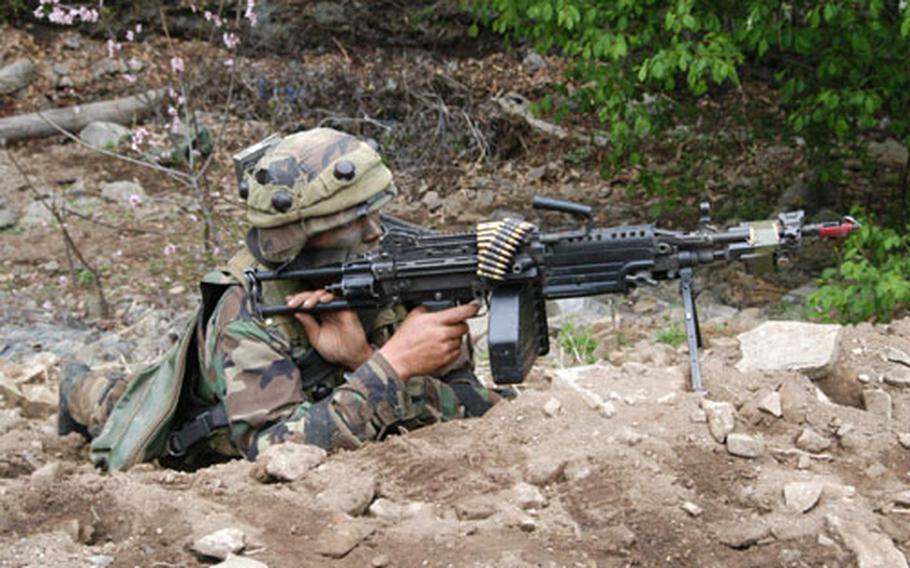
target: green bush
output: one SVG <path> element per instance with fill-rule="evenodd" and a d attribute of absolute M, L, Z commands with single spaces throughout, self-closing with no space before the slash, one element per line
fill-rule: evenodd
<path fill-rule="evenodd" d="M 598 346 L 598 342 L 588 327 L 578 326 L 570 322 L 565 324 L 559 331 L 558 336 L 558 340 L 563 350 L 572 356 L 578 364 L 591 364 L 595 362 L 596 358 L 594 354 Z"/>
<path fill-rule="evenodd" d="M 839 172 L 839 148 L 849 146 L 859 132 L 871 128 L 887 117 L 884 128 L 892 135 L 910 145 L 910 76 L 905 67 L 910 55 L 910 11 L 904 2 L 877 0 L 790 1 L 770 0 L 619 0 L 611 3 L 598 0 L 475 0 L 477 20 L 512 40 L 529 41 L 541 52 L 560 51 L 572 62 L 561 92 L 571 95 L 573 109 L 595 112 L 609 126 L 616 160 L 642 161 L 635 144 L 641 136 L 654 133 L 671 122 L 672 114 L 686 100 L 703 95 L 711 88 L 738 85 L 742 71 L 763 67 L 785 103 L 791 128 L 806 139 L 813 162 L 824 179 L 836 179 Z"/>
<path fill-rule="evenodd" d="M 903 312 L 910 306 L 910 226 L 903 233 L 865 223 L 863 227 L 848 238 L 844 246 L 844 257 L 838 268 L 827 269 L 822 275 L 820 289 L 809 297 L 810 306 L 818 312 L 823 319 L 839 321 L 843 323 L 855 323 L 872 319 L 885 323 Z"/>
<path fill-rule="evenodd" d="M 0 23 L 11 23 L 18 22 L 28 8 L 26 0 L 5 0 L 4 2 L 0 2 Z"/>

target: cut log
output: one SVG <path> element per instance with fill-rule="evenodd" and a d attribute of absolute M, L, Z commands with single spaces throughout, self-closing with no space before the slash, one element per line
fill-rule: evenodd
<path fill-rule="evenodd" d="M 49 121 L 68 131 L 77 133 L 88 124 L 95 121 L 114 122 L 129 126 L 136 120 L 149 111 L 163 98 L 164 90 L 150 90 L 143 94 L 107 101 L 56 109 L 49 109 L 41 113 L 47 120 L 37 113 L 33 113 L 0 119 L 0 141 L 4 140 L 8 143 L 18 140 L 50 136 L 59 133 Z"/>

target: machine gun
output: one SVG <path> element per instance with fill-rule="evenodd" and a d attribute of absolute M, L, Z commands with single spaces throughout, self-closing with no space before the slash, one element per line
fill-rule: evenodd
<path fill-rule="evenodd" d="M 489 310 L 488 346 L 492 376 L 497 384 L 521 383 L 537 357 L 549 351 L 545 300 L 628 292 L 631 288 L 656 285 L 661 280 L 678 279 L 683 300 L 693 391 L 703 393 L 698 354 L 701 338 L 693 292 L 693 271 L 696 266 L 717 262 L 742 261 L 750 274 L 770 269 L 799 249 L 804 236 L 831 237 L 845 236 L 860 226 L 850 216 L 833 223 L 806 224 L 803 211 L 781 213 L 775 220 L 748 222 L 720 231 L 711 226 L 709 205 L 702 204 L 698 230 L 688 232 L 665 230 L 650 224 L 593 228 L 591 208 L 579 203 L 535 196 L 533 208 L 567 213 L 584 221 L 581 228 L 548 234 L 529 222 L 510 219 L 477 224 L 475 230 L 458 233 L 436 233 L 390 217 L 383 220 L 387 230 L 378 248 L 341 265 L 310 269 L 248 270 L 246 274 L 254 310 L 264 318 L 293 311 L 285 305 L 262 305 L 261 282 L 288 278 L 305 282 L 312 289 L 324 287 L 338 299 L 307 310 L 316 313 L 333 310 L 377 308 L 400 303 L 407 307 L 422 304 L 437 310 L 473 301 L 487 303 Z"/>

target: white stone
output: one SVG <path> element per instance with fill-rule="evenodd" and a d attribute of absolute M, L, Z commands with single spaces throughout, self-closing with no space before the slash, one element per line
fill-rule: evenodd
<path fill-rule="evenodd" d="M 747 434 L 729 434 L 726 439 L 726 446 L 728 453 L 737 457 L 750 458 L 756 458 L 762 455 L 764 451 L 764 444 L 759 440 Z"/>
<path fill-rule="evenodd" d="M 906 449 L 910 449 L 910 432 L 902 432 L 897 434 L 899 444 Z"/>
<path fill-rule="evenodd" d="M 617 442 L 631 447 L 637 445 L 643 441 L 645 437 L 644 435 L 637 431 L 627 427 L 623 427 L 614 435 Z"/>
<path fill-rule="evenodd" d="M 547 500 L 537 487 L 523 482 L 519 482 L 510 489 L 508 497 L 510 501 L 521 509 L 525 510 L 532 509 L 540 509 L 546 506 Z"/>
<path fill-rule="evenodd" d="M 812 429 L 807 427 L 801 432 L 796 441 L 796 446 L 800 449 L 813 453 L 820 453 L 828 449 L 831 445 L 831 441 L 817 433 Z"/>
<path fill-rule="evenodd" d="M 321 448 L 311 445 L 286 442 L 269 447 L 257 457 L 257 463 L 264 469 L 265 479 L 281 481 L 294 481 L 300 478 L 308 471 L 324 462 L 326 458 L 326 452 Z"/>
<path fill-rule="evenodd" d="M 361 475 L 345 479 L 330 486 L 324 491 L 317 495 L 317 500 L 326 508 L 340 511 L 352 516 L 359 516 L 365 513 L 375 497 L 378 484 L 377 479 L 370 475 Z"/>
<path fill-rule="evenodd" d="M 143 187 L 137 183 L 132 181 L 116 181 L 114 182 L 106 183 L 102 186 L 101 191 L 102 198 L 107 201 L 124 205 L 128 205 L 137 200 L 140 202 L 146 201 L 147 195 Z"/>
<path fill-rule="evenodd" d="M 235 528 L 224 528 L 201 537 L 193 542 L 192 549 L 200 555 L 224 560 L 231 554 L 237 553 L 243 550 L 246 545 L 246 536 L 242 530 Z"/>
<path fill-rule="evenodd" d="M 110 148 L 115 148 L 122 142 L 131 136 L 130 130 L 119 124 L 111 122 L 96 121 L 90 123 L 81 130 L 79 134 L 80 139 L 93 146 L 105 149 Z"/>
<path fill-rule="evenodd" d="M 741 372 L 764 371 L 793 371 L 802 373 L 814 379 L 822 377 L 829 373 L 836 361 L 842 329 L 841 325 L 817 324 L 783 321 L 768 321 L 749 331 L 738 335 L 743 356 L 736 366 Z"/>
<path fill-rule="evenodd" d="M 865 409 L 869 412 L 887 420 L 891 420 L 893 411 L 892 398 L 887 392 L 879 389 L 868 389 L 863 391 L 863 402 Z"/>
<path fill-rule="evenodd" d="M 724 443 L 727 437 L 734 430 L 736 412 L 735 408 L 731 403 L 725 402 L 711 401 L 706 399 L 702 401 L 701 406 L 706 416 L 709 431 L 714 439 L 720 443 Z"/>
<path fill-rule="evenodd" d="M 896 494 L 892 499 L 895 505 L 906 508 L 910 508 L 910 490 L 906 490 Z"/>
<path fill-rule="evenodd" d="M 781 397 L 778 391 L 773 391 L 764 398 L 759 404 L 758 408 L 763 411 L 768 413 L 778 418 L 782 417 L 782 410 Z"/>
<path fill-rule="evenodd" d="M 874 532 L 858 521 L 849 521 L 832 514 L 826 517 L 826 521 L 829 531 L 839 537 L 847 548 L 851 550 L 855 556 L 858 568 L 908 568 L 907 560 L 904 556 L 895 546 L 891 538 L 879 532 Z"/>
<path fill-rule="evenodd" d="M 5 95 L 10 94 L 27 86 L 31 81 L 34 75 L 34 65 L 30 60 L 22 58 L 16 60 L 11 63 L 0 68 L 0 95 Z"/>
<path fill-rule="evenodd" d="M 559 400 L 555 398 L 550 398 L 543 406 L 542 410 L 545 415 L 549 417 L 553 417 L 557 415 L 561 408 L 561 404 Z"/>
<path fill-rule="evenodd" d="M 787 507 L 792 510 L 799 513 L 803 513 L 807 512 L 817 504 L 821 496 L 824 486 L 820 483 L 808 481 L 810 482 L 794 482 L 787 484 L 784 488 L 784 499 Z"/>
<path fill-rule="evenodd" d="M 889 385 L 900 388 L 905 388 L 910 387 L 910 369 L 902 367 L 898 367 L 887 370 L 889 371 L 884 376 L 884 382 Z"/>
<path fill-rule="evenodd" d="M 254 559 L 242 556 L 230 555 L 227 559 L 215 565 L 211 568 L 268 568 L 268 565 Z"/>
<path fill-rule="evenodd" d="M 690 501 L 686 501 L 679 507 L 688 514 L 693 517 L 697 517 L 701 515 L 703 511 L 701 507 Z"/>

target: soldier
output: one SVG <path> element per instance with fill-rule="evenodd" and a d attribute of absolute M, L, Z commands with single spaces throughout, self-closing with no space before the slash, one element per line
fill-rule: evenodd
<path fill-rule="evenodd" d="M 202 304 L 179 341 L 163 359 L 129 378 L 100 376 L 79 365 L 67 365 L 60 391 L 59 434 L 77 431 L 90 438 L 93 463 L 112 469 L 125 469 L 141 461 L 159 459 L 167 465 L 196 467 L 238 455 L 251 459 L 270 445 L 287 441 L 313 444 L 326 449 L 356 448 L 389 432 L 484 413 L 500 397 L 481 386 L 473 374 L 466 320 L 478 312 L 474 303 L 432 313 L 422 306 L 408 312 L 401 306 L 375 311 L 341 311 L 260 319 L 252 313 L 242 274 L 245 268 L 316 267 L 339 262 L 376 246 L 383 231 L 377 211 L 397 194 L 390 172 L 372 145 L 333 129 L 319 128 L 288 136 L 270 150 L 244 178 L 250 228 L 244 249 L 232 258 L 224 270 L 211 272 L 202 279 Z M 298 281 L 265 282 L 262 293 L 265 302 L 308 308 L 334 299 L 326 290 L 304 290 Z"/>

